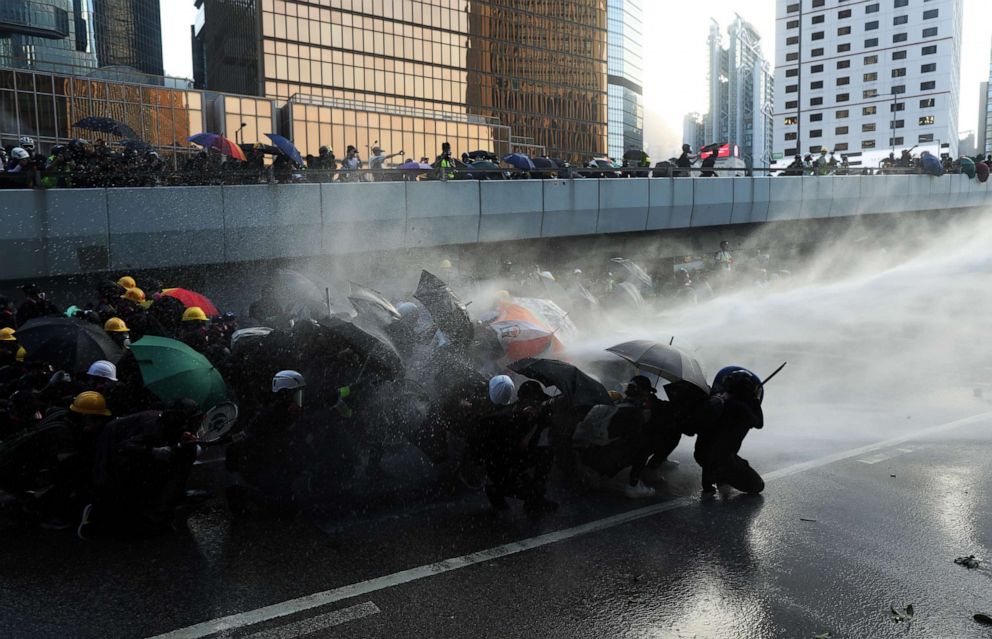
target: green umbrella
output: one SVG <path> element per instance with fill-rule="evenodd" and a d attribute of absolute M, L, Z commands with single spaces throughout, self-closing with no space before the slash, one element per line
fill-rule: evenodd
<path fill-rule="evenodd" d="M 171 339 L 148 335 L 132 344 L 131 349 L 137 361 L 146 388 L 164 401 L 188 398 L 196 401 L 199 407 L 205 411 L 228 400 L 226 386 L 221 375 L 205 357 L 182 342 Z"/>

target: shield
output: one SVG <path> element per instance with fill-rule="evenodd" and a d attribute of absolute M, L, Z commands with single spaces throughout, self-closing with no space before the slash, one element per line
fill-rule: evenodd
<path fill-rule="evenodd" d="M 28 321 L 16 333 L 17 340 L 27 353 L 27 359 L 46 362 L 58 369 L 71 373 L 85 372 L 94 361 L 105 360 L 115 363 L 122 357 L 122 351 L 107 335 L 101 327 L 77 318 L 57 317 L 43 317 Z"/>
<path fill-rule="evenodd" d="M 710 388 L 699 362 L 676 347 L 647 340 L 636 340 L 615 345 L 605 350 L 617 355 L 643 371 L 651 372 L 671 382 L 686 381 L 709 395 Z"/>
<path fill-rule="evenodd" d="M 471 340 L 473 335 L 473 327 L 465 304 L 459 299 L 445 282 L 430 272 L 423 270 L 414 297 L 421 302 L 431 315 L 438 329 L 442 331 L 453 344 L 464 344 Z"/>
<path fill-rule="evenodd" d="M 220 374 L 205 357 L 185 344 L 176 340 L 148 335 L 132 344 L 131 349 L 138 364 L 145 387 L 163 401 L 187 398 L 194 400 L 201 409 L 208 410 L 227 401 L 226 385 Z"/>
<path fill-rule="evenodd" d="M 602 404 L 609 405 L 613 403 L 606 389 L 601 383 L 589 376 L 573 365 L 555 359 L 541 359 L 527 358 L 508 365 L 510 369 L 524 376 L 538 381 L 547 386 L 554 386 L 577 407 L 589 407 Z"/>

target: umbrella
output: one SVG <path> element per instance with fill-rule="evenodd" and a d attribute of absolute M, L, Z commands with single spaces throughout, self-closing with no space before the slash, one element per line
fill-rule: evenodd
<path fill-rule="evenodd" d="M 578 330 L 565 311 L 553 301 L 546 299 L 513 297 L 509 301 L 526 309 L 551 328 L 556 337 L 563 341 L 568 341 L 578 336 Z"/>
<path fill-rule="evenodd" d="M 153 150 L 153 146 L 144 141 L 136 139 L 122 139 L 117 144 L 128 150 L 138 153 L 145 153 Z"/>
<path fill-rule="evenodd" d="M 503 162 L 504 162 L 520 170 L 533 170 L 536 168 L 534 162 L 527 155 L 519 153 L 513 153 L 503 157 Z"/>
<path fill-rule="evenodd" d="M 281 153 L 280 149 L 271 145 L 257 143 L 259 148 L 257 150 L 265 154 L 275 155 Z M 242 143 L 238 145 L 246 155 L 256 150 L 256 143 Z"/>
<path fill-rule="evenodd" d="M 265 134 L 281 152 L 287 156 L 287 157 L 301 167 L 304 163 L 303 159 L 299 151 L 291 141 L 281 135 L 270 133 Z"/>
<path fill-rule="evenodd" d="M 406 161 L 398 166 L 397 168 L 403 170 L 418 170 L 416 171 L 425 170 L 423 171 L 430 170 L 434 168 L 429 164 L 425 163 L 421 163 L 411 159 Z"/>
<path fill-rule="evenodd" d="M 297 320 L 323 317 L 330 314 L 328 299 L 329 295 L 327 290 L 320 287 L 314 282 L 299 272 L 286 269 L 278 269 L 273 278 L 273 289 L 276 293 L 276 298 L 280 305 L 286 309 L 286 313 Z"/>
<path fill-rule="evenodd" d="M 242 348 L 247 344 L 252 344 L 256 345 L 262 341 L 274 330 L 268 327 L 258 326 L 260 327 L 252 327 L 236 330 L 231 337 L 231 345 L 232 351 L 238 349 L 240 343 Z"/>
<path fill-rule="evenodd" d="M 621 168 L 611 161 L 607 159 L 594 159 L 591 163 L 595 168 L 614 169 Z"/>
<path fill-rule="evenodd" d="M 643 161 L 646 154 L 643 150 L 637 149 L 631 149 L 624 152 L 623 156 L 622 156 L 624 160 L 631 160 L 639 162 Z"/>
<path fill-rule="evenodd" d="M 16 336 L 19 344 L 27 351 L 29 360 L 38 360 L 46 362 L 58 369 L 71 373 L 86 371 L 95 360 L 106 360 L 116 363 L 122 355 L 122 351 L 107 335 L 100 326 L 76 318 L 58 317 L 44 317 L 31 320 L 18 329 Z"/>
<path fill-rule="evenodd" d="M 642 370 L 653 373 L 672 382 L 686 381 L 709 395 L 710 388 L 699 362 L 675 347 L 647 340 L 636 340 L 615 345 L 605 350 L 617 355 Z"/>
<path fill-rule="evenodd" d="M 319 324 L 325 331 L 332 341 L 355 352 L 359 357 L 365 361 L 369 370 L 377 372 L 387 379 L 395 379 L 403 376 L 404 370 L 401 357 L 392 344 L 385 338 L 363 329 L 354 324 L 334 317 L 320 319 Z"/>
<path fill-rule="evenodd" d="M 124 138 L 138 138 L 138 135 L 132 128 L 125 124 L 108 117 L 94 117 L 85 118 L 75 123 L 73 127 L 91 131 L 109 133 Z"/>
<path fill-rule="evenodd" d="M 218 134 L 212 133 L 198 133 L 186 139 L 205 148 L 214 148 L 223 154 L 241 161 L 246 161 L 246 157 L 243 151 L 232 141 Z"/>
<path fill-rule="evenodd" d="M 178 298 L 163 294 L 159 296 L 150 306 L 148 310 L 150 316 L 152 317 L 167 330 L 174 331 L 179 328 L 183 314 L 186 308 L 185 304 Z"/>
<path fill-rule="evenodd" d="M 469 173 L 474 177 L 479 177 L 498 176 L 502 171 L 498 164 L 487 160 L 477 160 L 468 165 L 470 170 Z M 477 173 L 471 170 L 477 170 Z"/>
<path fill-rule="evenodd" d="M 473 160 L 477 160 L 498 161 L 498 157 L 496 154 L 489 151 L 480 150 L 476 150 L 470 152 L 466 154 L 469 159 Z"/>
<path fill-rule="evenodd" d="M 977 178 L 980 183 L 985 183 L 988 179 L 990 174 L 990 170 L 989 165 L 984 162 L 977 162 L 976 165 L 976 174 Z"/>
<path fill-rule="evenodd" d="M 473 334 L 473 327 L 465 304 L 459 299 L 445 282 L 425 269 L 421 275 L 414 297 L 421 302 L 431 315 L 436 325 L 447 337 L 453 343 L 463 343 L 469 341 Z"/>
<path fill-rule="evenodd" d="M 534 157 L 532 161 L 536 169 L 547 171 L 553 171 L 558 169 L 558 165 L 554 161 L 549 158 L 543 157 Z"/>
<path fill-rule="evenodd" d="M 632 277 L 635 284 L 641 286 L 652 287 L 653 282 L 651 277 L 641 266 L 628 259 L 619 257 L 617 258 L 612 258 L 611 262 L 622 265 Z"/>
<path fill-rule="evenodd" d="M 976 176 L 976 167 L 974 162 L 971 158 L 965 157 L 961 157 L 959 161 L 961 168 L 961 172 L 969 177 L 969 179 L 974 179 Z"/>
<path fill-rule="evenodd" d="M 208 298 L 201 294 L 184 288 L 166 288 L 162 291 L 164 296 L 172 297 L 181 301 L 186 308 L 195 307 L 201 308 L 208 317 L 215 317 L 220 316 L 220 312 L 217 308 Z"/>
<path fill-rule="evenodd" d="M 574 406 L 588 407 L 604 404 L 609 405 L 613 403 L 606 389 L 600 382 L 589 376 L 573 365 L 555 359 L 541 359 L 527 358 L 508 365 L 510 369 L 526 377 L 537 380 L 546 386 L 554 386 L 571 400 Z"/>
<path fill-rule="evenodd" d="M 551 328 L 525 307 L 510 303 L 500 304 L 498 317 L 487 325 L 495 334 L 507 357 L 511 361 L 532 357 L 536 357 L 548 352 L 559 352 L 563 350 L 563 346 Z"/>
<path fill-rule="evenodd" d="M 400 313 L 388 299 L 377 291 L 357 284 L 353 282 L 349 282 L 351 289 L 351 294 L 348 299 L 354 307 L 360 318 L 369 318 L 376 327 L 382 328 L 401 318 Z"/>
<path fill-rule="evenodd" d="M 145 387 L 161 400 L 168 401 L 187 398 L 194 400 L 201 409 L 207 410 L 227 401 L 227 391 L 223 378 L 205 357 L 182 342 L 167 338 L 149 335 L 133 343 L 131 349 L 138 364 Z"/>

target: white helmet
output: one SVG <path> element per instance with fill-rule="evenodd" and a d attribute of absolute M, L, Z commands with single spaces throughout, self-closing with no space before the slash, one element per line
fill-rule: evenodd
<path fill-rule="evenodd" d="M 24 148 L 16 147 L 11 150 L 11 156 L 14 160 L 18 160 L 29 159 L 30 155 Z"/>
<path fill-rule="evenodd" d="M 510 377 L 506 375 L 499 375 L 490 379 L 488 389 L 490 400 L 495 404 L 501 406 L 507 405 L 511 402 L 513 393 L 515 389 L 514 383 Z"/>
<path fill-rule="evenodd" d="M 412 317 L 416 320 L 419 316 L 419 309 L 416 304 L 408 301 L 404 301 L 397 305 L 396 308 L 402 318 Z"/>
<path fill-rule="evenodd" d="M 286 390 L 298 390 L 306 387 L 304 376 L 298 372 L 291 370 L 283 370 L 275 374 L 272 381 L 272 392 L 275 393 Z"/>
<path fill-rule="evenodd" d="M 32 149 L 36 146 L 33 138 L 27 136 L 23 136 L 19 138 L 19 143 L 20 147 L 27 149 Z"/>
<path fill-rule="evenodd" d="M 87 375 L 106 379 L 113 382 L 117 382 L 117 370 L 114 364 L 105 360 L 97 360 L 90 366 L 87 372 Z"/>

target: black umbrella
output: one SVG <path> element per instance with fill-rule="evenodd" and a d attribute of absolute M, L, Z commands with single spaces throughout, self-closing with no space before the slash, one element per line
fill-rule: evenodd
<path fill-rule="evenodd" d="M 150 144 L 144 141 L 135 139 L 122 139 L 117 144 L 127 150 L 133 151 L 137 153 L 145 153 L 154 150 Z"/>
<path fill-rule="evenodd" d="M 422 303 L 431 315 L 435 324 L 453 344 L 463 344 L 471 340 L 473 333 L 472 323 L 465 304 L 460 300 L 446 283 L 428 271 L 423 270 L 414 297 Z"/>
<path fill-rule="evenodd" d="M 264 154 L 277 155 L 283 153 L 276 147 L 271 145 L 258 143 L 243 143 L 238 145 L 246 155 L 255 150 L 256 144 L 259 148 L 257 150 Z"/>
<path fill-rule="evenodd" d="M 95 116 L 82 119 L 73 125 L 73 127 L 91 131 L 109 133 L 124 138 L 136 139 L 140 137 L 132 128 L 125 124 L 108 117 L 98 117 Z"/>
<path fill-rule="evenodd" d="M 469 164 L 469 173 L 472 177 L 479 178 L 484 178 L 497 179 L 502 177 L 502 170 L 500 166 L 492 161 L 484 160 L 477 160 Z"/>
<path fill-rule="evenodd" d="M 555 386 L 577 407 L 589 407 L 602 404 L 613 404 L 605 387 L 599 382 L 572 365 L 558 360 L 548 359 L 526 358 L 510 364 L 510 369 L 526 377 L 537 380 L 546 386 Z"/>
<path fill-rule="evenodd" d="M 469 159 L 474 160 L 485 160 L 489 161 L 498 162 L 498 157 L 496 154 L 489 151 L 480 150 L 476 150 L 470 152 L 466 154 Z"/>
<path fill-rule="evenodd" d="M 606 349 L 626 360 L 641 370 L 653 373 L 672 382 L 686 381 L 709 395 L 710 388 L 699 362 L 675 347 L 648 340 L 637 340 L 619 344 Z"/>
<path fill-rule="evenodd" d="M 17 330 L 17 340 L 26 351 L 28 359 L 47 362 L 56 368 L 71 373 L 85 372 L 94 361 L 105 360 L 115 363 L 122 357 L 122 351 L 107 335 L 100 326 L 75 318 L 57 317 L 44 317 L 31 320 Z"/>
<path fill-rule="evenodd" d="M 637 149 L 631 149 L 624 152 L 623 157 L 624 160 L 631 160 L 640 162 L 644 159 L 645 153 L 643 150 Z"/>
<path fill-rule="evenodd" d="M 351 294 L 348 298 L 354 307 L 360 318 L 369 320 L 377 327 L 382 328 L 401 318 L 400 313 L 386 297 L 373 289 L 359 285 L 353 282 L 349 282 L 351 289 Z"/>
<path fill-rule="evenodd" d="M 350 349 L 356 353 L 370 372 L 377 373 L 388 380 L 403 377 L 404 369 L 401 357 L 392 344 L 385 338 L 363 329 L 354 324 L 334 317 L 320 319 L 319 324 L 332 341 L 336 344 Z"/>

